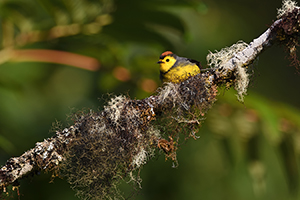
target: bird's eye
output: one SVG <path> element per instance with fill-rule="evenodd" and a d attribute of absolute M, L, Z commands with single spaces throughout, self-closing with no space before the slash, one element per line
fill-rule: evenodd
<path fill-rule="evenodd" d="M 171 60 L 167 59 L 166 58 L 166 62 L 169 62 Z"/>

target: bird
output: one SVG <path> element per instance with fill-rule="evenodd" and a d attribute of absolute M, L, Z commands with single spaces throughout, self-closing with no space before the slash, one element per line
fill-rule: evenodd
<path fill-rule="evenodd" d="M 194 76 L 200 73 L 201 67 L 202 69 L 200 62 L 199 62 L 195 60 L 183 57 L 178 56 L 172 52 L 170 51 L 165 51 L 160 55 L 159 60 L 157 63 L 160 65 L 160 78 L 162 82 L 168 82 L 179 83 L 186 80 L 187 79 L 191 76 Z"/>

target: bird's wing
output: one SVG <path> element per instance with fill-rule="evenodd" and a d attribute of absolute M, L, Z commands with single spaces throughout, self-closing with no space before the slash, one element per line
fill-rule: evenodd
<path fill-rule="evenodd" d="M 202 69 L 201 63 L 198 61 L 192 59 L 188 59 L 189 62 L 190 60 L 190 62 L 195 64 L 200 68 L 198 69 Z"/>

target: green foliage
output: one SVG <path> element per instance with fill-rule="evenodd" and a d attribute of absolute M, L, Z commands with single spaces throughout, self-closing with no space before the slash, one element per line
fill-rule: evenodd
<path fill-rule="evenodd" d="M 220 141 L 227 143 L 222 147 L 225 155 L 231 160 L 232 166 L 236 166 L 238 162 L 245 162 L 249 169 L 249 173 L 252 177 L 253 181 L 253 187 L 260 187 L 255 192 L 264 193 L 265 186 L 254 184 L 259 184 L 254 181 L 259 178 L 260 184 L 266 184 L 267 181 L 265 169 L 268 165 L 268 158 L 264 157 L 265 146 L 271 146 L 278 151 L 279 155 L 277 159 L 282 163 L 286 175 L 285 177 L 289 187 L 289 191 L 293 194 L 297 193 L 299 185 L 299 174 L 298 159 L 299 153 L 298 145 L 299 131 L 300 111 L 285 105 L 270 101 L 254 94 L 250 94 L 247 98 L 247 102 L 243 105 L 234 104 L 233 95 L 232 91 L 221 98 L 221 103 L 218 103 L 210 112 L 208 116 L 207 121 L 210 131 L 216 135 Z M 257 174 L 255 170 L 263 170 Z M 263 169 L 255 169 L 258 167 Z M 218 126 L 215 125 L 217 122 Z"/>

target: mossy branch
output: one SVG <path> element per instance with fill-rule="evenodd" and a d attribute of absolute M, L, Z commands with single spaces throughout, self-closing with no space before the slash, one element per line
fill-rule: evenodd
<path fill-rule="evenodd" d="M 176 162 L 176 150 L 178 149 L 179 133 L 183 132 L 186 137 L 196 138 L 195 133 L 203 120 L 202 118 L 216 100 L 218 87 L 225 84 L 227 87 L 234 86 L 237 91 L 238 100 L 242 101 L 247 89 L 249 81 L 247 69 L 254 61 L 262 51 L 274 44 L 284 44 L 290 49 L 291 57 L 295 58 L 295 49 L 298 44 L 299 20 L 300 8 L 288 0 L 284 2 L 284 6 L 279 12 L 279 18 L 263 34 L 248 45 L 240 42 L 219 52 L 208 54 L 208 62 L 211 68 L 178 84 L 168 83 L 159 88 L 157 94 L 141 100 L 133 100 L 121 95 L 111 99 L 101 112 L 91 112 L 76 116 L 75 124 L 61 131 L 57 131 L 56 135 L 41 142 L 36 143 L 35 147 L 19 157 L 9 159 L 0 170 L 0 187 L 5 191 L 7 185 L 18 185 L 18 180 L 25 176 L 33 174 L 38 171 L 52 171 L 57 175 L 65 177 L 77 191 L 77 195 L 85 198 L 110 197 L 118 194 L 113 186 L 117 184 L 119 180 L 129 176 L 137 182 L 140 179 L 132 177 L 132 172 L 144 165 L 157 149 L 163 150 L 166 156 Z M 164 131 L 160 130 L 163 125 Z"/>

